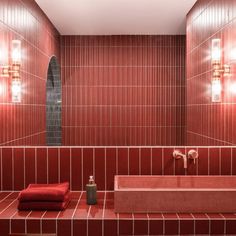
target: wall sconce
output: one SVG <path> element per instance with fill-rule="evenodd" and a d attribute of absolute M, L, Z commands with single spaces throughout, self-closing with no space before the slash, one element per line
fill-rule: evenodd
<path fill-rule="evenodd" d="M 21 56 L 21 41 L 19 40 L 12 40 L 11 49 L 11 59 L 9 65 L 6 65 L 2 66 L 1 76 L 6 77 L 11 77 L 12 79 L 11 84 L 11 88 L 12 102 L 17 103 L 21 102 L 21 83 L 20 76 Z"/>
<path fill-rule="evenodd" d="M 222 91 L 221 78 L 222 76 L 226 76 L 230 74 L 230 66 L 228 65 L 222 65 L 222 57 L 221 40 L 219 39 L 213 39 L 212 42 L 212 50 L 211 55 L 213 70 L 213 77 L 211 87 L 212 85 L 212 102 L 221 102 L 222 98 Z"/>

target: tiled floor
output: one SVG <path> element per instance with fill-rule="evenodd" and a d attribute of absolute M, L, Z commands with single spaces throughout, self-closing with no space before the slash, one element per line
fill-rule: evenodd
<path fill-rule="evenodd" d="M 129 235 L 214 235 L 236 235 L 236 214 L 114 214 L 114 196 L 113 192 L 98 192 L 98 205 L 94 206 L 86 206 L 85 192 L 72 192 L 72 200 L 66 210 L 62 212 L 50 211 L 27 211 L 17 212 L 17 192 L 0 192 L 0 236 L 8 236 L 9 233 L 27 234 L 55 234 L 59 236 L 106 236 Z"/>

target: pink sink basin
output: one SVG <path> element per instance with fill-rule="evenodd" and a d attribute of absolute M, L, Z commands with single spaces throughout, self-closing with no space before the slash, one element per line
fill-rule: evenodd
<path fill-rule="evenodd" d="M 120 213 L 148 213 L 167 212 L 165 213 L 176 212 L 185 213 L 189 212 L 194 213 L 199 212 L 212 213 L 219 212 L 223 213 L 230 212 L 236 212 L 236 177 L 232 176 L 115 176 L 115 184 L 114 188 L 115 192 L 114 196 L 115 198 L 115 212 Z"/>

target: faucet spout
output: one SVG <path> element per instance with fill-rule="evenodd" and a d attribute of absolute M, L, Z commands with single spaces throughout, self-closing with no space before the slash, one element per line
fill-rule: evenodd
<path fill-rule="evenodd" d="M 176 149 L 173 153 L 173 157 L 176 159 L 178 159 L 182 158 L 184 163 L 184 169 L 187 169 L 187 156 L 179 151 L 177 150 Z"/>
<path fill-rule="evenodd" d="M 187 156 L 186 155 L 182 155 L 184 164 L 184 169 L 187 169 Z"/>

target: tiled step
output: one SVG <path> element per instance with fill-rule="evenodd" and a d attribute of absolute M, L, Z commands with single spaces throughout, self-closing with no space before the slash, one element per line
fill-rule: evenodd
<path fill-rule="evenodd" d="M 98 204 L 94 206 L 90 206 L 86 205 L 85 192 L 72 192 L 72 200 L 65 211 L 17 211 L 17 192 L 0 192 L 0 236 L 17 235 L 32 235 L 36 236 L 38 234 L 43 235 L 72 236 L 98 236 L 143 235 L 207 235 L 236 235 L 236 214 L 230 214 L 170 214 L 114 214 L 114 192 L 98 192 Z"/>

